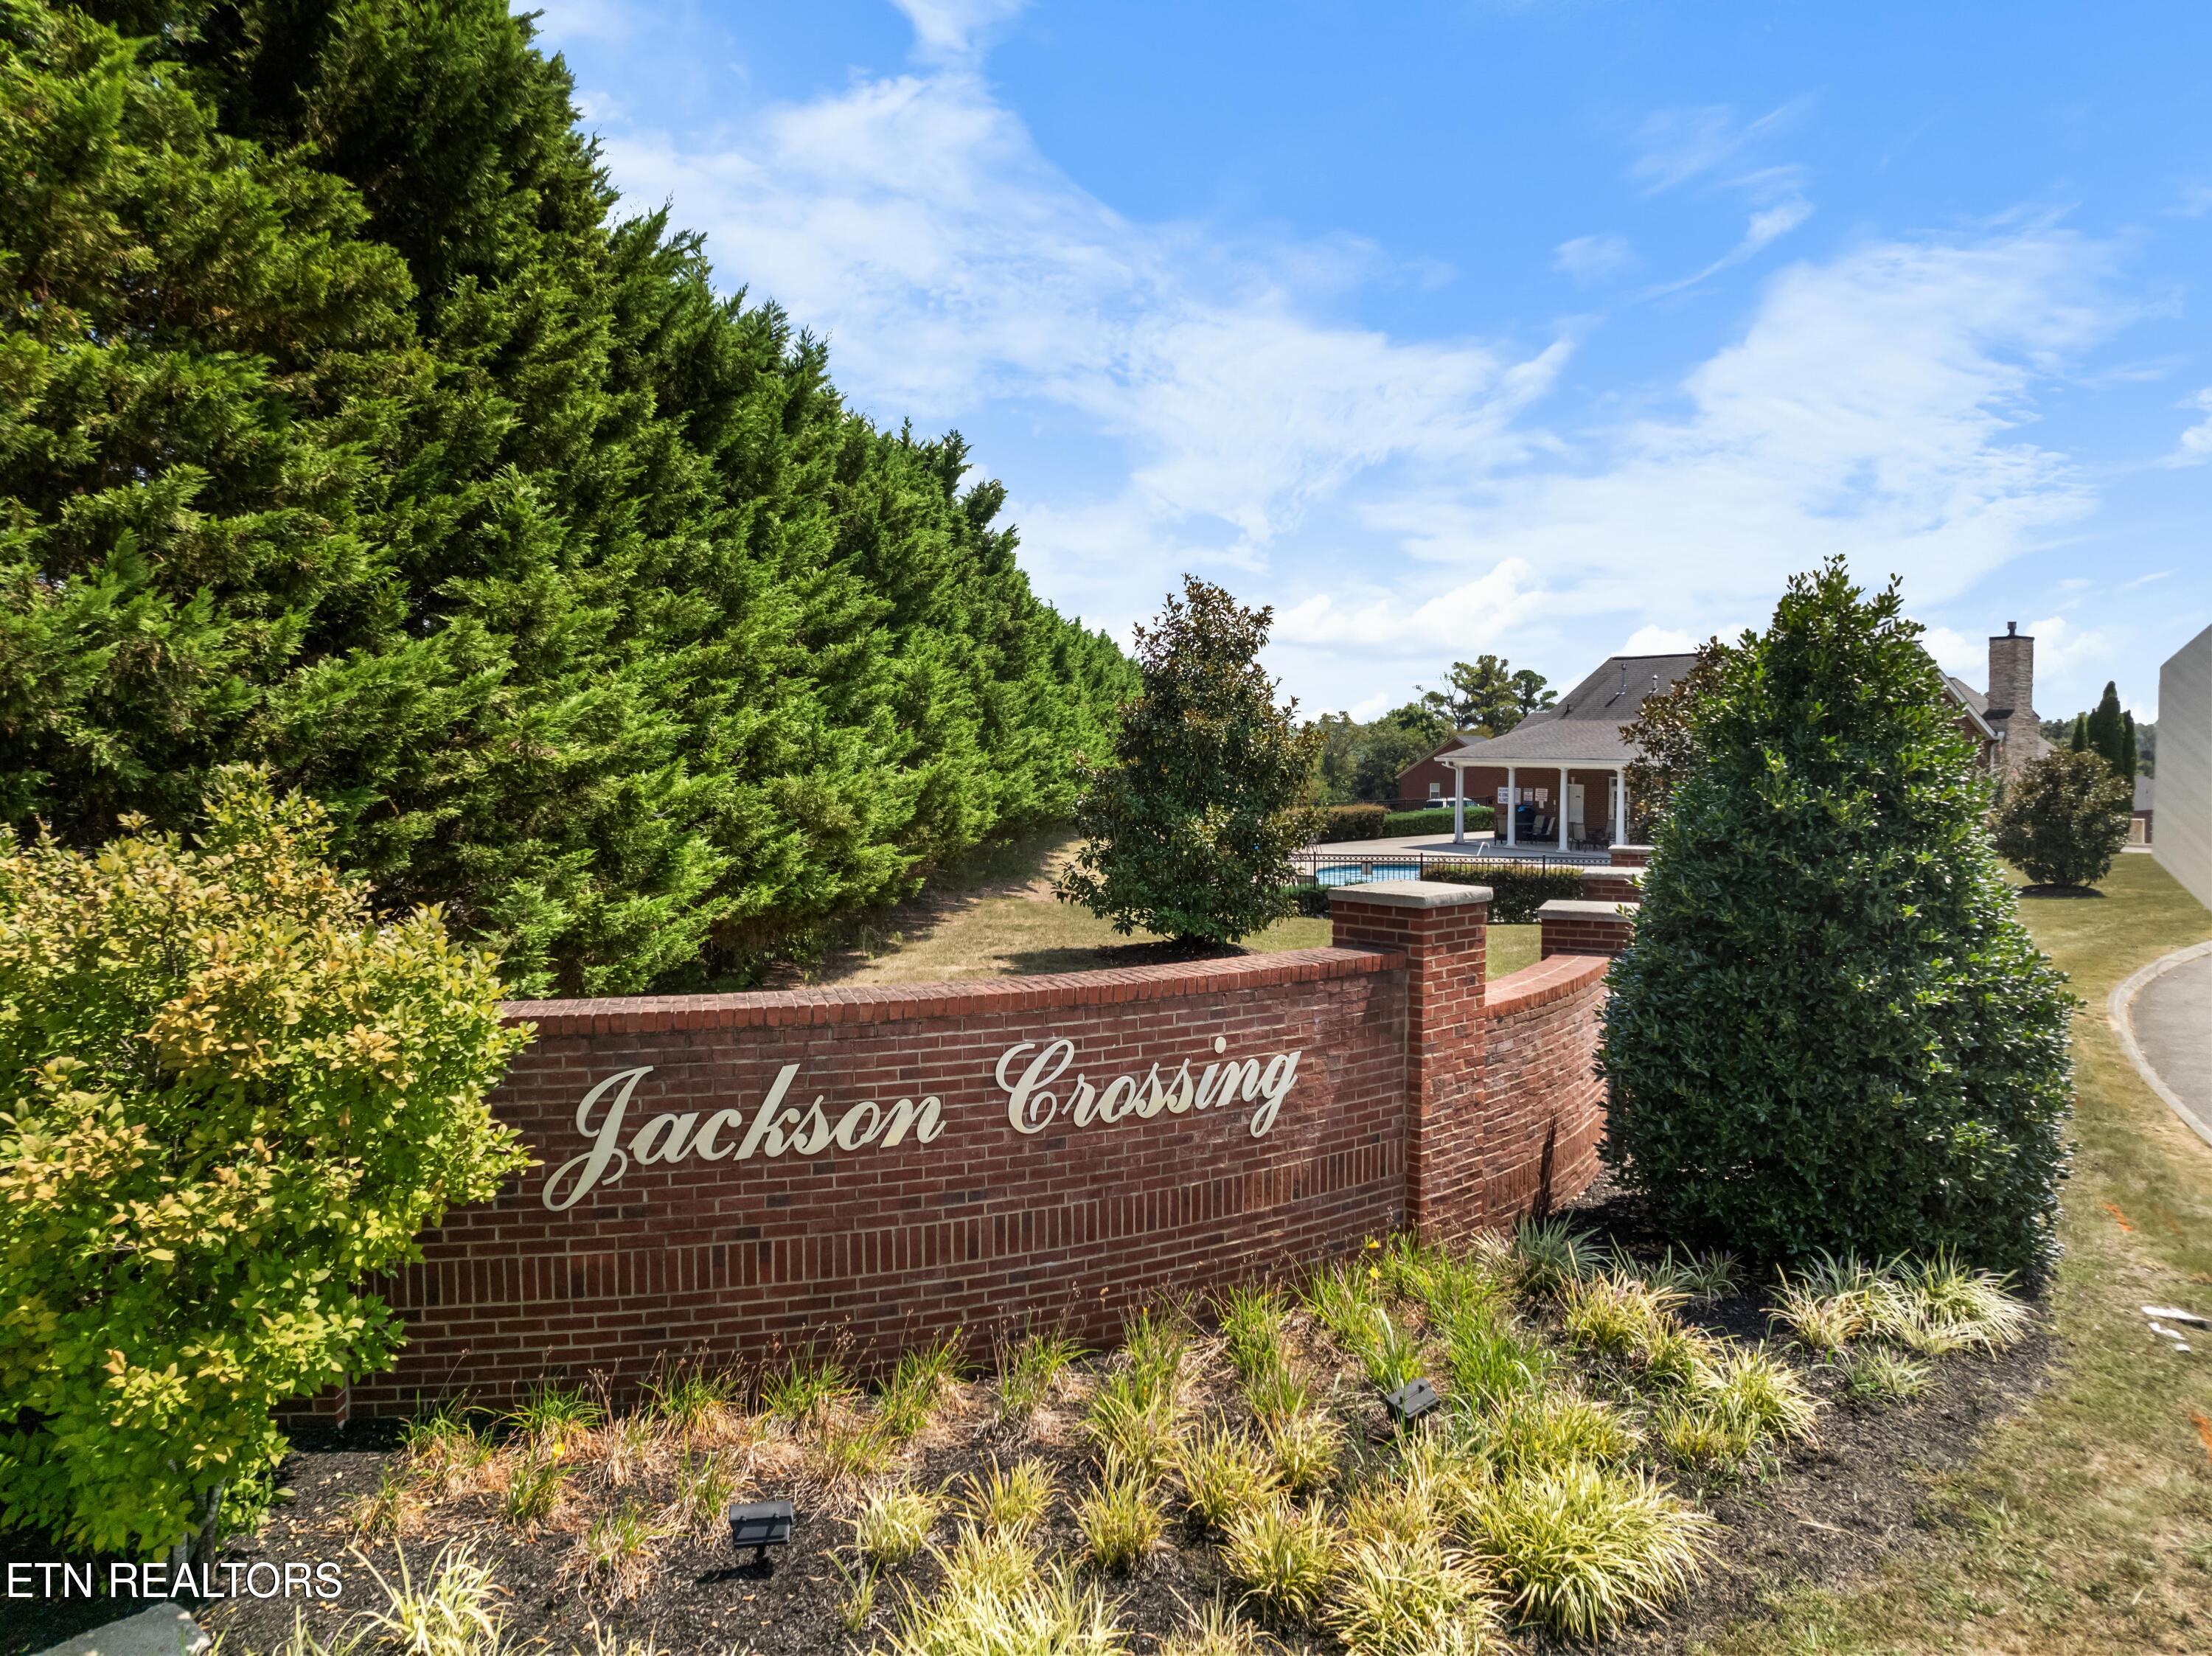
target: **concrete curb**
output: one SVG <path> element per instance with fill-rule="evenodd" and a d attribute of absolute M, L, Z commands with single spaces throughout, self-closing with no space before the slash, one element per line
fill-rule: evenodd
<path fill-rule="evenodd" d="M 2124 1051 L 2140 1076 L 2160 1098 L 2207 1144 L 2212 1147 L 2212 1124 L 2203 1119 L 2172 1090 L 2147 1059 L 2136 1038 L 2131 1018 L 2132 1003 L 2142 990 L 2154 980 L 2180 965 L 2212 953 L 2212 941 L 2206 941 L 2171 953 L 2142 968 L 2114 988 L 2107 1000 L 2108 1020 Z"/>
<path fill-rule="evenodd" d="M 173 1602 L 164 1601 L 137 1614 L 76 1636 L 41 1653 L 40 1656 L 198 1656 L 210 1648 L 211 1640 L 191 1617 Z"/>

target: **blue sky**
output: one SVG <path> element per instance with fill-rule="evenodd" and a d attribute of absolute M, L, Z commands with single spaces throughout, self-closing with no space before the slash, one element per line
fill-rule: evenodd
<path fill-rule="evenodd" d="M 2113 678 L 2141 716 L 2154 713 L 2157 664 L 2212 616 L 2212 6 L 1368 3 L 1137 4 L 1065 0 L 814 0 L 795 7 L 668 0 L 551 0 L 539 27 L 567 59 L 617 186 L 705 234 L 720 284 L 774 299 L 829 341 L 839 386 L 873 418 L 964 432 L 981 466 L 1006 482 L 1028 570 L 1048 599 L 1122 635 L 1188 569 L 1278 611 L 1270 663 L 1305 707 L 1375 713 L 1486 649 L 1568 683 L 1616 649 L 1663 649 L 1763 621 L 1785 575 L 1838 550 L 1869 580 L 1898 574 L 1943 664 L 1981 685 L 1986 635 L 2014 620 L 2039 636 L 2038 711 L 2070 714 Z"/>

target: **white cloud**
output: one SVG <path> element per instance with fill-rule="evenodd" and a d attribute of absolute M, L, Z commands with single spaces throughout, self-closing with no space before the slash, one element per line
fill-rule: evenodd
<path fill-rule="evenodd" d="M 917 52 L 927 58 L 950 59 L 968 58 L 980 51 L 984 37 L 994 25 L 1012 18 L 1025 8 L 1028 0 L 892 0 L 915 29 Z"/>
<path fill-rule="evenodd" d="M 2184 403 L 2183 407 L 2203 413 L 2206 418 L 2183 431 L 2176 452 L 2169 458 L 2168 464 L 2176 466 L 2193 466 L 2212 459 L 2212 387 L 2208 387 Z"/>
<path fill-rule="evenodd" d="M 1048 597 L 1123 635 L 1188 569 L 1216 572 L 1246 600 L 1276 604 L 1279 668 L 1307 701 L 1346 706 L 1486 648 L 1566 679 L 1588 670 L 1595 637 L 1703 638 L 1724 617 L 1761 618 L 1786 574 L 1841 551 L 1866 579 L 1904 573 L 1915 604 L 1939 603 L 2088 509 L 2092 493 L 2066 458 L 2027 440 L 2037 386 L 2119 318 L 2106 297 L 2107 250 L 2047 223 L 1867 243 L 1824 263 L 1798 262 L 1769 280 L 1736 338 L 1626 422 L 1559 431 L 1540 419 L 1574 342 L 1399 336 L 1353 320 L 1361 291 L 1405 272 L 1356 239 L 1229 240 L 1199 224 L 1133 221 L 1053 167 L 963 54 L 1007 7 L 914 4 L 919 64 L 760 113 L 711 139 L 619 123 L 601 135 L 614 179 L 634 200 L 673 199 L 678 221 L 706 229 L 720 271 L 830 338 L 839 387 L 860 407 L 933 428 L 1013 409 L 1084 456 L 1058 482 L 1007 468 L 1025 561 Z M 1718 166 L 1796 106 L 1743 127 L 1693 122 L 1651 179 L 1658 189 Z M 1740 248 L 1765 248 L 1810 211 L 1785 168 L 1736 178 L 1755 208 Z"/>
<path fill-rule="evenodd" d="M 2202 217 L 2212 212 L 2212 181 L 2194 180 L 2183 184 L 2175 206 L 2167 210 L 2175 215 L 2188 217 Z"/>
<path fill-rule="evenodd" d="M 1632 656 L 1690 652 L 1697 648 L 1698 641 L 1687 630 L 1646 625 L 1632 634 L 1618 653 Z"/>
<path fill-rule="evenodd" d="M 1630 167 L 1630 176 L 1644 184 L 1647 193 L 1659 193 L 1724 165 L 1761 140 L 1790 126 L 1809 107 L 1809 100 L 1799 97 L 1745 124 L 1738 125 L 1733 109 L 1718 106 L 1656 111 L 1644 122 L 1636 137 L 1640 153 Z"/>
<path fill-rule="evenodd" d="M 1702 282 L 1717 273 L 1748 260 L 1779 238 L 1803 223 L 1814 210 L 1810 203 L 1800 197 L 1794 197 L 1752 214 L 1743 237 L 1734 248 L 1692 276 L 1649 290 L 1648 298 L 1679 291 Z"/>
<path fill-rule="evenodd" d="M 1945 672 L 1978 689 L 1985 688 L 1987 657 L 1985 640 L 1968 637 L 1947 626 L 1931 626 L 1924 633 L 1921 641 Z"/>
<path fill-rule="evenodd" d="M 1587 284 L 1598 282 L 1632 266 L 1636 258 L 1627 241 L 1617 234 L 1579 236 L 1560 244 L 1555 251 L 1554 267 L 1577 282 Z"/>
<path fill-rule="evenodd" d="M 2039 620 L 2025 629 L 2035 639 L 2036 664 L 2039 676 L 2063 670 L 2083 664 L 2110 659 L 2128 634 L 2126 629 L 2114 627 L 2081 628 L 2062 616 L 2055 616 Z M 2049 707 L 2037 710 L 2051 717 Z"/>

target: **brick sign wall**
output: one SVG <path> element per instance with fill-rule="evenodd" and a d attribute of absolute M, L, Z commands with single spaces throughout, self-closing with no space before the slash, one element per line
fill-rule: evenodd
<path fill-rule="evenodd" d="M 740 1362 L 811 1342 L 849 1338 L 864 1359 L 959 1328 L 975 1346 L 1036 1322 L 1103 1337 L 1138 1302 L 1313 1262 L 1409 1223 L 1431 1234 L 1461 1234 L 1578 1192 L 1593 1173 L 1603 1095 L 1589 1071 L 1606 961 L 1567 955 L 1485 987 L 1485 891 L 1404 883 L 1339 894 L 1336 948 L 1196 964 L 917 988 L 516 1004 L 538 1032 L 493 1101 L 540 1163 L 496 1202 L 454 1213 L 390 1293 L 411 1329 L 398 1367 L 325 1402 L 325 1410 L 399 1413 L 434 1395 L 500 1401 L 534 1381 L 603 1372 L 625 1389 L 672 1358 Z"/>

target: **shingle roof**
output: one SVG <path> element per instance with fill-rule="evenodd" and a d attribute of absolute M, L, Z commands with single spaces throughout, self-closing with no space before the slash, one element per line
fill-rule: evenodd
<path fill-rule="evenodd" d="M 1613 765 L 1634 760 L 1638 751 L 1620 737 L 1621 727 L 1637 718 L 1646 697 L 1671 688 L 1696 663 L 1694 652 L 1662 655 L 1612 657 L 1561 697 L 1556 707 L 1533 713 L 1505 735 L 1487 740 L 1473 740 L 1443 757 L 1462 763 L 1579 762 Z"/>

